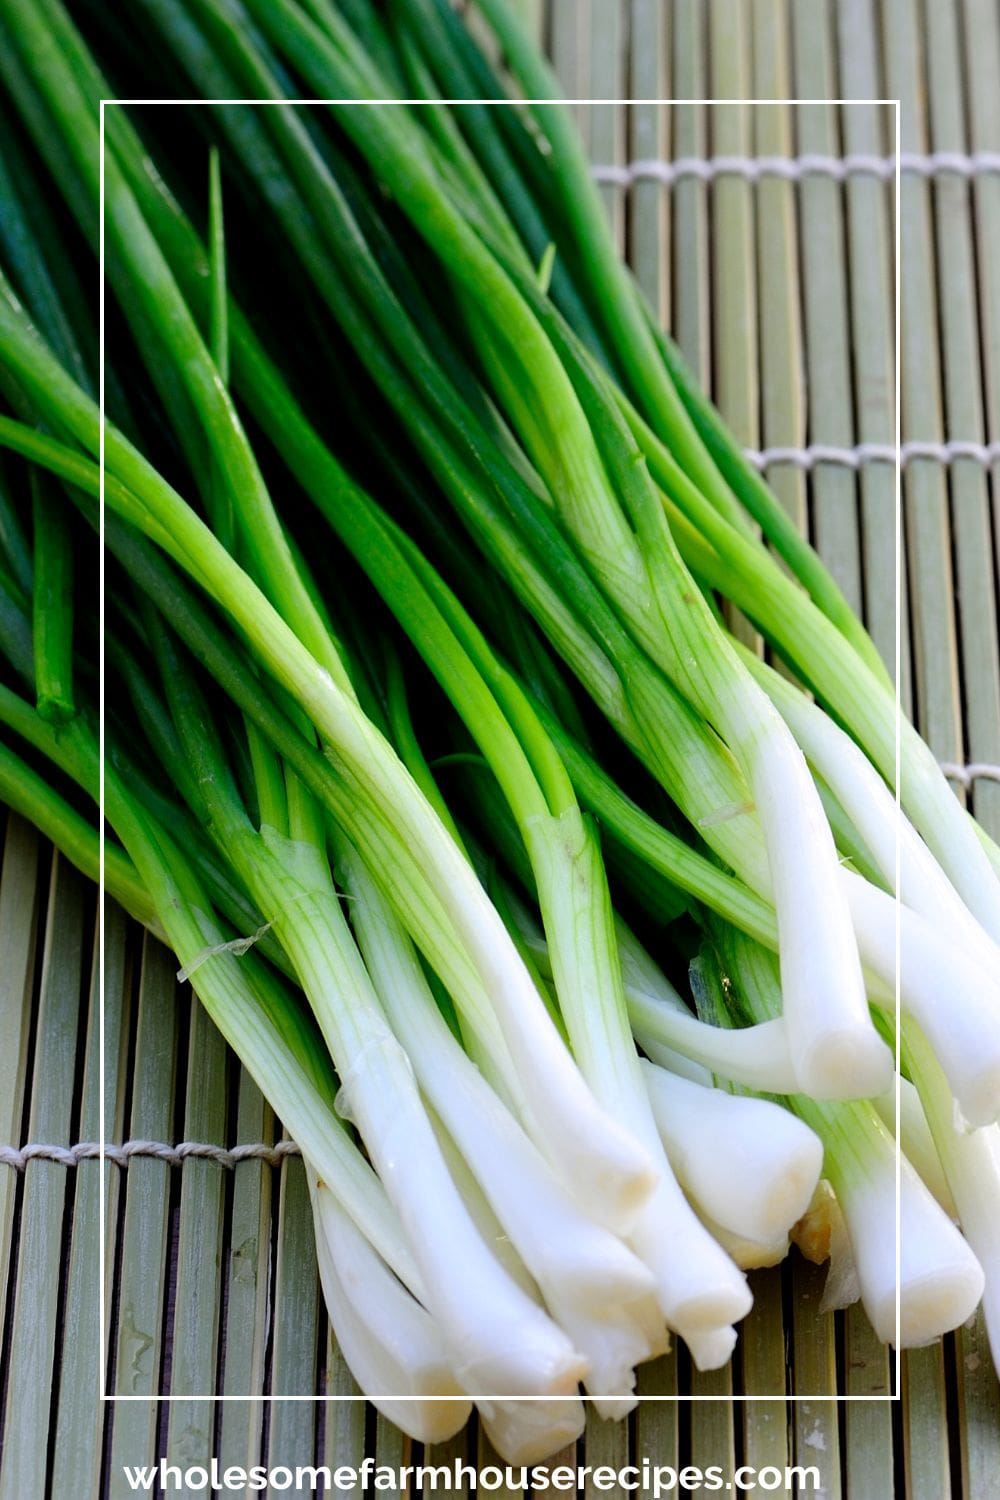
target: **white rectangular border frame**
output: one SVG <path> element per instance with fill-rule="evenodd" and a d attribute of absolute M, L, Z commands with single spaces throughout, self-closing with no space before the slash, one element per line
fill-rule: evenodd
<path fill-rule="evenodd" d="M 106 1319 L 106 1196 L 104 1167 L 106 1163 L 104 989 L 105 898 L 104 845 L 105 658 L 104 653 L 105 593 L 104 538 L 105 498 L 105 114 L 107 106 L 171 105 L 188 107 L 225 105 L 272 106 L 290 101 L 267 99 L 102 98 L 99 102 L 99 455 L 100 477 L 99 518 L 99 699 L 100 797 L 99 806 L 100 872 L 98 916 L 100 1147 L 100 1201 L 98 1390 L 100 1402 L 298 1402 L 335 1403 L 367 1401 L 363 1395 L 252 1395 L 116 1394 L 105 1389 L 108 1329 Z M 901 749 L 902 537 L 901 387 L 900 352 L 901 286 L 900 252 L 901 248 L 901 103 L 899 99 L 742 99 L 608 99 L 518 100 L 519 104 L 609 105 L 628 108 L 638 103 L 663 105 L 868 105 L 894 107 L 894 227 L 893 250 L 894 352 L 895 553 L 896 805 L 897 809 L 896 886 L 900 884 Z M 900 967 L 901 933 L 900 906 L 897 896 L 895 936 L 896 1078 L 896 1344 L 893 1351 L 893 1389 L 886 1395 L 815 1394 L 707 1395 L 642 1395 L 639 1402 L 783 1402 L 894 1402 L 901 1398 L 900 1307 L 900 1228 L 901 1182 L 899 1054 L 900 1050 Z M 511 107 L 506 100 L 472 99 L 434 101 L 415 99 L 317 99 L 292 101 L 307 106 L 399 104 L 423 107 L 431 103 Z M 525 1400 L 577 1400 L 577 1396 L 519 1398 Z M 397 1400 L 442 1399 L 403 1397 Z"/>

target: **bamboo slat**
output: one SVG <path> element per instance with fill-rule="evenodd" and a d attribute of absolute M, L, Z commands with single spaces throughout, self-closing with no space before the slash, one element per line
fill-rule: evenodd
<path fill-rule="evenodd" d="M 805 335 L 807 344 L 809 441 L 842 448 L 852 447 L 854 436 L 850 349 L 848 281 L 843 190 L 839 183 L 818 175 L 806 178 L 799 186 Z M 813 471 L 811 481 L 811 528 L 813 539 L 855 611 L 862 610 L 861 562 L 855 476 L 841 465 L 819 463 Z M 830 8 L 823 0 L 808 0 L 794 10 L 795 91 L 802 99 L 829 99 L 838 97 Z M 850 110 L 838 105 L 806 103 L 796 109 L 797 145 L 800 154 L 840 155 L 841 117 Z"/>
<path fill-rule="evenodd" d="M 409 1462 L 412 1447 L 411 1440 L 380 1415 L 377 1421 L 374 1449 L 374 1456 L 377 1464 L 395 1472 L 399 1471 L 403 1465 Z M 478 1458 L 480 1466 L 496 1462 L 496 1455 L 483 1437 Z M 402 1495 L 403 1491 L 398 1485 L 383 1492 L 393 1497 Z"/>
<path fill-rule="evenodd" d="M 616 194 L 626 216 L 626 242 L 629 262 L 654 311 L 666 326 L 670 326 L 669 281 L 669 196 L 659 183 L 649 181 L 637 183 L 630 195 Z M 669 31 L 667 10 L 653 0 L 633 0 L 628 33 L 628 96 L 634 100 L 659 101 L 667 96 L 669 87 Z M 652 103 L 635 103 L 626 111 L 627 157 L 632 160 L 662 160 L 669 154 L 673 111 Z"/>
<path fill-rule="evenodd" d="M 755 244 L 755 196 L 749 181 L 728 173 L 715 179 L 710 192 L 710 256 L 713 366 L 711 395 L 734 433 L 745 447 L 760 447 L 759 330 Z M 710 149 L 713 155 L 739 158 L 753 155 L 753 108 L 742 101 L 751 97 L 750 11 L 745 7 L 735 9 L 723 0 L 708 0 L 708 80 L 713 103 L 707 107 Z M 734 633 L 751 648 L 760 649 L 756 632 L 733 605 L 726 604 L 725 614 Z"/>
<path fill-rule="evenodd" d="M 219 1389 L 229 1396 L 251 1397 L 263 1389 L 268 1325 L 270 1266 L 270 1227 L 272 1207 L 272 1170 L 260 1161 L 248 1160 L 237 1165 L 232 1173 L 231 1214 L 225 1253 L 227 1268 L 223 1332 L 223 1361 Z M 220 1403 L 220 1460 L 231 1466 L 250 1467 L 258 1459 L 264 1410 L 261 1402 L 243 1400 Z M 274 1137 L 271 1113 L 254 1081 L 243 1073 L 239 1076 L 236 1139 L 239 1144 L 269 1143 Z"/>
<path fill-rule="evenodd" d="M 0 877 L 0 951 L 5 957 L 0 969 L 0 1025 L 6 1044 L 0 1051 L 0 1120 L 6 1140 L 14 1144 L 20 1135 L 27 1079 L 27 1067 L 34 1012 L 33 993 L 36 958 L 39 895 L 38 888 L 40 841 L 34 830 L 17 817 L 9 818 Z M 19 1179 L 10 1171 L 0 1173 L 0 1340 L 7 1345 L 8 1282 L 16 1240 L 16 1219 Z"/>
<path fill-rule="evenodd" d="M 692 1370 L 689 1389 L 694 1397 L 716 1398 L 692 1401 L 689 1407 L 690 1437 L 689 1463 L 703 1471 L 713 1466 L 719 1466 L 724 1474 L 734 1473 L 736 1459 L 736 1411 L 731 1399 L 734 1389 L 732 1364 L 719 1370 L 702 1373 Z"/>
<path fill-rule="evenodd" d="M 359 1469 L 365 1453 L 366 1407 L 359 1400 L 326 1402 L 323 1412 L 323 1450 L 325 1459 Z M 357 1396 L 359 1392 L 334 1338 L 330 1331 L 327 1337 L 324 1394 L 338 1396 Z M 466 1458 L 466 1437 L 464 1433 L 453 1443 L 454 1455 Z M 428 1463 L 447 1461 L 438 1449 L 427 1449 Z M 357 1496 L 362 1493 L 359 1486 Z"/>
<path fill-rule="evenodd" d="M 655 1455 L 656 1461 L 676 1469 L 678 1465 L 679 1443 L 680 1409 L 673 1399 L 658 1399 L 654 1401 L 641 1401 L 636 1412 L 634 1427 L 636 1453 Z M 640 1396 L 651 1395 L 670 1398 L 678 1392 L 677 1353 L 675 1349 L 638 1371 L 637 1390 Z"/>
<path fill-rule="evenodd" d="M 914 704 L 924 736 L 940 760 L 961 760 L 962 731 L 946 474 L 937 462 L 920 460 L 908 466 L 904 479 L 903 517 L 910 591 L 910 617 L 915 685 Z M 944 419 L 937 345 L 938 317 L 928 183 L 908 174 L 901 183 L 900 232 L 907 253 L 901 269 L 901 366 L 903 435 L 938 439 L 943 435 Z M 922 93 L 922 62 L 916 8 L 907 0 L 894 0 L 882 10 L 889 96 L 901 98 L 901 149 L 920 152 L 927 148 L 927 135 L 919 104 Z"/>
<path fill-rule="evenodd" d="M 843 1429 L 844 1477 L 847 1494 L 891 1494 L 894 1476 L 894 1456 L 891 1407 L 883 1401 L 853 1400 L 845 1404 Z M 878 1340 L 861 1309 L 854 1305 L 844 1314 L 844 1379 L 841 1385 L 847 1395 L 857 1397 L 883 1397 L 891 1393 L 893 1377 L 891 1352 Z"/>
<path fill-rule="evenodd" d="M 961 1458 L 962 1492 L 969 1497 L 988 1496 L 995 1487 L 1000 1465 L 1000 1391 L 994 1371 L 983 1317 L 978 1313 L 971 1323 L 959 1330 L 955 1339 L 956 1378 L 955 1388 L 959 1417 L 956 1434 Z"/>
<path fill-rule="evenodd" d="M 577 100 L 587 98 L 585 82 L 589 60 L 590 33 L 588 24 L 591 0 L 549 0 L 549 23 L 548 32 L 551 62 L 564 88 L 566 98 Z M 575 112 L 579 124 L 583 129 L 587 110 L 578 108 Z"/>
<path fill-rule="evenodd" d="M 958 459 L 950 469 L 951 532 L 956 574 L 959 635 L 959 663 L 967 757 L 982 762 L 1000 760 L 1000 654 L 994 586 L 994 559 L 987 473 L 980 464 Z M 968 182 L 945 172 L 934 181 L 935 240 L 940 313 L 942 383 L 949 432 L 982 441 L 984 425 L 972 199 Z M 967 145 L 957 4 L 928 7 L 925 19 L 928 78 L 927 112 L 932 150 L 963 152 Z M 996 817 L 1000 807 L 985 783 L 980 790 L 980 811 L 991 809 Z"/>
<path fill-rule="evenodd" d="M 320 1300 L 313 1242 L 311 1207 L 305 1173 L 301 1160 L 289 1159 L 281 1167 L 274 1288 L 273 1347 L 269 1392 L 275 1396 L 312 1394 L 316 1389 L 317 1352 L 320 1342 Z M 316 1447 L 317 1408 L 308 1401 L 283 1402 L 279 1400 L 269 1404 L 268 1461 L 271 1465 L 310 1462 Z"/>
<path fill-rule="evenodd" d="M 594 101 L 623 99 L 626 95 L 626 65 L 625 0 L 591 0 L 591 33 L 596 43 L 589 48 L 586 68 L 582 80 L 584 97 Z M 590 159 L 618 165 L 624 164 L 630 110 L 617 104 L 594 102 L 581 111 L 581 124 Z M 601 187 L 606 210 L 619 253 L 625 253 L 625 215 L 623 194 L 614 185 Z"/>
<path fill-rule="evenodd" d="M 669 252 L 672 268 L 671 285 L 672 331 L 689 364 L 707 388 L 711 381 L 709 286 L 708 189 L 697 177 L 685 177 L 673 189 L 672 245 Z M 673 74 L 671 96 L 682 101 L 703 99 L 709 89 L 705 51 L 705 11 L 699 0 L 677 0 L 672 9 L 672 39 Z M 707 110 L 699 103 L 678 103 L 670 109 L 675 157 L 700 160 L 708 154 Z"/>
<path fill-rule="evenodd" d="M 761 386 L 760 436 L 764 448 L 797 448 L 805 442 L 800 275 L 796 228 L 796 188 L 780 178 L 763 179 L 757 189 L 757 258 Z M 784 0 L 755 0 L 752 16 L 753 95 L 760 99 L 786 100 L 792 96 L 789 26 Z M 752 109 L 755 152 L 761 156 L 785 157 L 793 153 L 798 107 L 778 103 Z M 766 478 L 801 530 L 808 529 L 805 476 L 790 464 L 772 464 Z"/>
<path fill-rule="evenodd" d="M 113 1369 L 108 1390 L 135 1398 L 115 1406 L 110 1463 L 112 1500 L 127 1492 L 121 1466 L 156 1450 L 159 1410 L 157 1397 L 163 1390 L 163 1328 L 167 1305 L 167 1271 L 170 1235 L 171 1168 L 162 1160 L 140 1158 L 129 1164 L 115 1300 L 116 1318 L 110 1341 L 113 1351 Z M 144 941 L 136 1023 L 135 1060 L 129 1139 L 169 1142 L 173 1140 L 177 1055 L 174 966 L 167 952 L 151 938 Z"/>
<path fill-rule="evenodd" d="M 842 1495 L 842 1467 L 839 1437 L 839 1408 L 835 1399 L 822 1399 L 824 1395 L 836 1396 L 838 1389 L 837 1379 L 835 1314 L 821 1311 L 824 1271 L 801 1260 L 794 1260 L 791 1279 L 793 1306 L 790 1365 L 797 1399 L 792 1408 L 793 1462 L 820 1466 L 825 1493 L 831 1497 Z"/>
<path fill-rule="evenodd" d="M 95 1396 L 106 1380 L 100 1357 L 103 1336 L 100 1315 L 99 1247 L 102 1234 L 100 1192 L 102 1169 L 99 1160 L 81 1161 L 67 1191 L 72 1194 L 72 1234 L 68 1257 L 67 1289 L 58 1354 L 58 1401 L 53 1448 L 52 1487 L 54 1494 L 74 1493 L 87 1500 L 100 1494 L 103 1423 L 95 1420 Z M 126 919 L 118 909 L 108 905 L 104 936 L 104 1118 L 110 1139 L 120 1139 L 123 1131 L 130 989 L 128 970 Z M 81 1108 L 77 1136 L 86 1142 L 99 1140 L 101 1124 L 100 1057 L 100 974 L 96 949 L 92 958 Z M 116 1166 L 104 1164 L 105 1212 L 109 1223 L 116 1222 L 122 1177 Z M 114 1289 L 114 1260 L 110 1255 L 105 1268 L 105 1296 L 110 1300 Z"/>
<path fill-rule="evenodd" d="M 711 236 L 713 397 L 737 437 L 746 446 L 759 447 L 759 392 L 758 323 L 755 278 L 753 189 L 745 179 L 729 175 L 717 178 L 711 189 Z M 746 7 L 734 8 L 724 0 L 708 0 L 709 87 L 713 100 L 743 100 L 750 96 L 750 13 Z M 714 155 L 739 157 L 753 154 L 751 107 L 741 103 L 716 103 L 708 107 L 709 146 Z"/>
<path fill-rule="evenodd" d="M 858 441 L 891 445 L 895 439 L 893 251 L 891 202 L 884 185 L 859 173 L 846 183 L 853 401 Z M 840 91 L 852 103 L 842 109 L 842 139 L 846 153 L 882 156 L 895 150 L 895 121 L 888 108 L 864 103 L 880 96 L 883 87 L 877 65 L 877 33 L 873 0 L 846 0 L 837 8 Z M 895 576 L 896 542 L 894 525 L 896 478 L 893 467 L 883 463 L 865 464 L 859 476 L 863 546 L 863 584 L 866 622 L 884 661 L 895 671 L 896 627 L 895 590 L 886 582 Z M 911 712 L 910 633 L 904 629 L 901 636 L 899 689 L 904 712 Z M 900 606 L 902 619 L 907 619 L 907 574 L 902 570 Z"/>
<path fill-rule="evenodd" d="M 1000 266 L 995 252 L 996 234 L 1000 232 L 1000 178 L 986 174 L 975 181 L 972 196 L 976 257 L 977 323 L 982 364 L 982 397 L 985 431 L 992 441 L 1000 432 Z M 1000 150 L 1000 89 L 996 86 L 1000 71 L 1000 17 L 995 6 L 980 0 L 968 0 L 959 7 L 958 28 L 964 42 L 961 59 L 967 104 L 966 117 L 969 149 L 975 151 Z M 984 782 L 976 787 L 973 800 L 974 811 L 995 837 L 1000 824 L 1000 784 Z M 992 467 L 992 536 L 989 550 L 995 574 L 1000 555 L 1000 463 Z"/>
<path fill-rule="evenodd" d="M 742 1328 L 737 1360 L 740 1375 L 736 1385 L 748 1396 L 758 1395 L 772 1397 L 786 1386 L 786 1325 L 782 1294 L 782 1277 L 771 1273 L 760 1273 L 751 1277 L 754 1305 Z M 746 1400 L 737 1411 L 736 1422 L 742 1429 L 742 1444 L 745 1462 L 759 1469 L 766 1465 L 775 1465 L 783 1469 L 790 1459 L 787 1416 L 783 1404 L 773 1400 Z"/>
<path fill-rule="evenodd" d="M 631 1461 L 628 1423 L 601 1420 L 592 1409 L 588 1413 L 584 1442 L 587 1464 L 594 1470 L 604 1467 L 618 1472 Z M 587 1475 L 583 1488 L 582 1500 L 598 1500 L 601 1494 L 617 1495 L 623 1500 L 627 1492 L 621 1485 L 615 1485 L 608 1489 L 603 1483 L 599 1488 L 592 1473 Z"/>
<path fill-rule="evenodd" d="M 47 1439 L 58 1372 L 56 1364 L 68 1181 L 66 1170 L 56 1162 L 40 1159 L 27 1162 L 23 1174 L 17 1242 L 13 1316 L 11 1328 L 0 1496 L 5 1500 L 41 1493 L 46 1481 Z M 35 1033 L 28 1129 L 30 1139 L 67 1147 L 72 1140 L 74 1081 L 88 948 L 92 940 L 93 893 L 74 869 L 57 856 L 53 859 L 48 894 L 50 919 L 46 926 Z"/>
<path fill-rule="evenodd" d="M 224 1191 L 223 1168 L 209 1159 L 189 1162 L 181 1177 L 174 1283 L 175 1293 L 172 1325 L 168 1336 L 171 1350 L 171 1392 L 177 1395 L 207 1396 L 217 1390 L 218 1344 L 222 1288 Z M 222 1145 L 226 1137 L 226 1081 L 227 1053 L 222 1039 L 199 1005 L 192 1003 L 188 1030 L 183 1128 L 184 1139 Z M 172 1401 L 168 1410 L 167 1460 L 183 1467 L 209 1464 L 212 1455 L 214 1410 L 211 1401 Z"/>
<path fill-rule="evenodd" d="M 905 1479 L 907 1500 L 930 1500 L 937 1496 L 951 1500 L 952 1490 L 946 1406 L 945 1349 L 941 1344 L 908 1353 L 903 1366 L 902 1426 Z"/>

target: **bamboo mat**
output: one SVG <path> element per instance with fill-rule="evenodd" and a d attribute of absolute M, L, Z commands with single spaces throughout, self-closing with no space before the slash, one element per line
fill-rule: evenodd
<path fill-rule="evenodd" d="M 107 1163 L 108 1389 L 141 1399 L 98 1407 L 98 1162 L 77 1151 L 0 1164 L 0 1500 L 128 1494 L 120 1465 L 154 1461 L 236 1464 L 418 1462 L 409 1443 L 361 1403 L 159 1400 L 160 1395 L 313 1396 L 354 1390 L 329 1334 L 318 1292 L 306 1187 L 297 1157 L 268 1150 L 279 1137 L 268 1109 L 174 976 L 170 958 L 109 908 L 107 917 L 104 1105 L 109 1141 L 145 1144 L 125 1164 Z M 1000 431 L 1000 13 L 994 0 L 527 0 L 526 8 L 572 98 L 901 99 L 901 204 L 904 583 L 901 694 L 940 759 L 959 768 L 1000 764 L 1000 677 L 996 618 Z M 891 109 L 857 105 L 589 105 L 578 112 L 614 227 L 640 279 L 744 443 L 755 451 L 791 450 L 766 466 L 778 495 L 814 539 L 891 663 L 894 655 L 894 468 L 879 451 L 894 443 L 892 183 L 883 164 L 894 148 Z M 754 1277 L 756 1300 L 731 1367 L 708 1377 L 693 1374 L 683 1351 L 641 1371 L 643 1393 L 715 1395 L 716 1402 L 646 1402 L 625 1425 L 589 1424 L 580 1461 L 618 1466 L 646 1455 L 660 1464 L 817 1464 L 827 1500 L 988 1500 L 1000 1494 L 1000 1395 L 980 1323 L 905 1359 L 902 1401 L 834 1403 L 835 1394 L 885 1395 L 892 1365 L 857 1309 L 833 1316 L 819 1312 L 823 1275 L 794 1256 L 781 1271 Z M 98 1139 L 100 1095 L 94 892 L 17 819 L 9 820 L 0 884 L 0 1141 L 67 1148 Z M 1000 838 L 1000 782 L 985 772 L 963 776 L 978 817 Z M 495 1461 L 475 1427 L 426 1458 Z M 171 1152 L 178 1141 L 229 1149 L 225 1158 Z M 793 1403 L 729 1399 L 787 1392 L 816 1398 Z"/>

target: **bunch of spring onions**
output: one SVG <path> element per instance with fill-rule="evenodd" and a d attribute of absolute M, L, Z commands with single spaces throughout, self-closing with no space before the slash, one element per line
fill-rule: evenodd
<path fill-rule="evenodd" d="M 1000 851 L 960 806 L 915 730 L 901 724 L 887 671 L 835 584 L 737 448 L 617 261 L 587 165 L 553 80 L 504 0 L 479 0 L 526 104 L 514 103 L 446 0 L 137 0 L 126 18 L 83 4 L 82 35 L 57 0 L 9 0 L 0 23 L 0 265 L 0 716 L 14 744 L 0 753 L 0 793 L 83 868 L 173 949 L 194 990 L 303 1150 L 312 1191 L 320 1272 L 333 1327 L 361 1388 L 412 1436 L 434 1442 L 458 1430 L 474 1404 L 501 1455 L 531 1463 L 582 1430 L 581 1388 L 605 1417 L 633 1406 L 636 1368 L 679 1337 L 702 1370 L 725 1363 L 752 1298 L 743 1271 L 782 1259 L 791 1238 L 837 1256 L 838 1293 L 861 1300 L 881 1338 L 915 1346 L 965 1322 L 981 1301 L 1000 1364 Z M 107 111 L 101 225 L 97 99 L 164 92 L 150 57 L 180 97 L 274 102 Z M 103 238 L 107 283 L 103 433 L 97 397 L 92 255 Z M 102 456 L 107 588 L 103 631 L 79 598 L 96 558 Z M 106 844 L 98 846 L 98 662 L 104 645 Z M 896 1330 L 896 1086 L 902 1125 L 900 1327 Z M 755 625 L 782 674 L 729 632 L 733 608 Z M 897 915 L 902 1077 L 894 1073 Z"/>

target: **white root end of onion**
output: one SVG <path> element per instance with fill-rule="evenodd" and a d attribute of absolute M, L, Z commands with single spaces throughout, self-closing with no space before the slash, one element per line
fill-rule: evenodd
<path fill-rule="evenodd" d="M 919 1348 L 935 1341 L 943 1334 L 960 1326 L 974 1313 L 982 1298 L 984 1286 L 982 1269 L 969 1251 L 968 1257 L 959 1257 L 943 1272 L 939 1270 L 903 1284 L 900 1314 L 900 1349 Z M 895 1306 L 893 1300 L 881 1309 L 873 1325 L 885 1342 L 894 1342 Z"/>
<path fill-rule="evenodd" d="M 793 1026 L 788 1016 L 793 1063 L 799 1083 L 799 1091 L 821 1100 L 864 1099 L 883 1092 L 891 1085 L 894 1069 L 893 1053 L 871 1024 L 840 1026 L 834 1017 L 828 1027 L 811 1025 L 804 1031 Z"/>
<path fill-rule="evenodd" d="M 309 1172 L 309 1183 L 313 1205 L 318 1261 L 325 1302 L 344 1358 L 358 1384 L 379 1411 L 415 1440 L 433 1444 L 452 1437 L 465 1425 L 472 1408 L 450 1369 L 443 1338 L 434 1320 L 394 1276 L 331 1193 Z"/>
<path fill-rule="evenodd" d="M 781 1263 L 788 1253 L 791 1241 L 787 1232 L 768 1241 L 753 1240 L 733 1233 L 705 1216 L 701 1216 L 705 1226 L 739 1268 L 744 1271 L 769 1268 Z"/>
<path fill-rule="evenodd" d="M 902 1160 L 901 1193 L 899 1294 L 900 1314 L 899 1348 L 921 1347 L 964 1323 L 973 1314 L 982 1296 L 985 1282 L 984 1271 L 968 1243 L 940 1208 L 908 1162 Z M 883 1342 L 896 1344 L 896 1292 L 895 1209 L 893 1184 L 879 1176 L 869 1181 L 852 1185 L 843 1206 L 864 1305 L 875 1332 Z"/>
<path fill-rule="evenodd" d="M 581 1436 L 585 1426 L 585 1412 L 582 1400 L 550 1402 L 510 1400 L 477 1402 L 481 1422 L 493 1446 L 502 1459 L 513 1465 L 532 1465 L 544 1461 Z"/>
<path fill-rule="evenodd" d="M 682 1336 L 697 1369 L 703 1373 L 722 1368 L 729 1360 L 735 1347 L 737 1337 L 736 1330 L 730 1326 L 712 1330 L 696 1332 L 691 1331 L 683 1332 Z"/>
<path fill-rule="evenodd" d="M 603 1398 L 635 1404 L 635 1366 L 668 1351 L 669 1338 L 663 1317 L 655 1300 L 650 1296 L 642 1304 L 609 1310 L 604 1316 L 587 1315 L 574 1307 L 563 1313 L 559 1302 L 550 1299 L 549 1305 L 553 1315 L 588 1360 L 589 1369 L 583 1383 L 588 1396 L 598 1402 Z"/>
<path fill-rule="evenodd" d="M 740 1240 L 773 1245 L 787 1238 L 788 1229 L 806 1212 L 818 1182 L 823 1162 L 822 1142 L 804 1122 L 778 1104 L 692 1083 L 650 1063 L 643 1063 L 643 1072 L 655 1119 L 669 1159 L 682 1187 L 703 1213 Z"/>
<path fill-rule="evenodd" d="M 505 1272 L 480 1235 L 446 1165 L 417 1089 L 408 1060 L 391 1034 L 377 1046 L 370 1046 L 339 1094 L 341 1112 L 348 1107 L 368 1146 L 376 1167 L 399 1214 L 427 1288 L 428 1308 L 439 1324 L 459 1384 L 473 1399 L 482 1392 L 542 1396 L 572 1392 L 586 1371 L 586 1362 L 551 1318 Z M 428 1201 L 435 1202 L 435 1214 L 427 1214 Z M 399 1052 L 406 1066 L 392 1064 Z"/>
<path fill-rule="evenodd" d="M 657 1301 L 669 1328 L 676 1330 L 708 1330 L 741 1320 L 751 1308 L 753 1297 L 745 1277 L 699 1221 L 665 1160 L 664 1173 L 651 1200 L 644 1207 L 629 1237 L 629 1244 L 655 1275 Z"/>
<path fill-rule="evenodd" d="M 988 1224 L 969 1228 L 970 1237 L 980 1255 L 986 1277 L 986 1284 L 983 1300 L 983 1310 L 991 1353 L 995 1370 L 1000 1378 L 1000 1128 L 993 1126 L 986 1133 L 985 1147 L 990 1169 L 990 1199 L 996 1211 L 990 1216 Z"/>
<path fill-rule="evenodd" d="M 612 1398 L 604 1399 L 594 1396 L 589 1396 L 590 1403 L 599 1418 L 604 1421 L 620 1421 L 625 1419 L 631 1411 L 637 1407 L 639 1398 L 633 1395 L 626 1398 Z"/>

